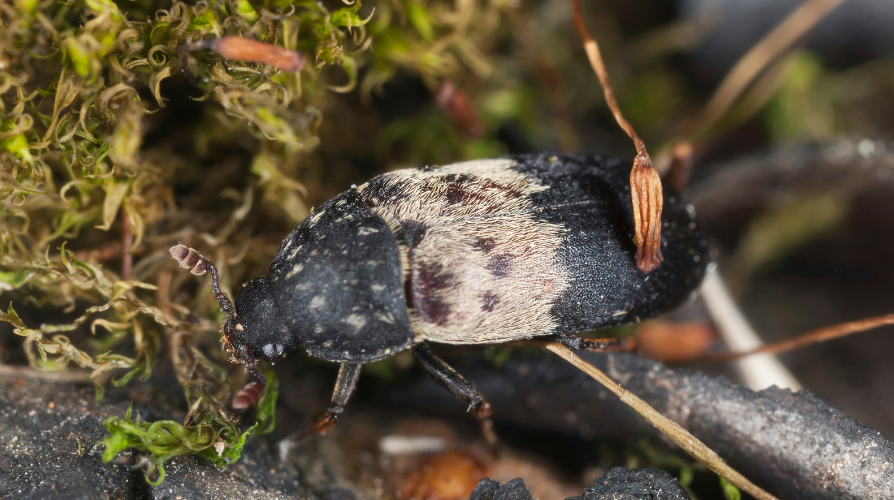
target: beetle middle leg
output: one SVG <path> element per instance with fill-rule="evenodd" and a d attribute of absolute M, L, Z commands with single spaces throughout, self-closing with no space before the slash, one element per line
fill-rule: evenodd
<path fill-rule="evenodd" d="M 631 338 L 614 338 L 592 339 L 585 339 L 569 334 L 553 335 L 551 339 L 573 350 L 585 350 L 593 352 L 625 352 L 632 351 L 635 346 L 635 341 Z"/>
<path fill-rule="evenodd" d="M 313 427 L 314 433 L 320 434 L 324 433 L 334 426 L 341 415 L 356 387 L 362 364 L 341 363 L 331 402 L 333 406 L 326 411 L 326 413 L 317 420 Z"/>
<path fill-rule="evenodd" d="M 490 418 L 492 411 L 490 405 L 475 387 L 445 362 L 431 353 L 427 345 L 419 344 L 412 348 L 413 355 L 427 373 L 440 385 L 469 406 L 469 410 L 473 411 L 481 423 L 484 436 L 488 443 L 493 444 L 497 441 Z"/>

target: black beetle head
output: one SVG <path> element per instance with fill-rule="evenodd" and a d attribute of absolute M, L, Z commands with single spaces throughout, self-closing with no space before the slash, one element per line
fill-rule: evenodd
<path fill-rule="evenodd" d="M 237 298 L 235 312 L 229 315 L 223 327 L 223 337 L 224 347 L 239 361 L 243 361 L 247 365 L 258 359 L 273 362 L 283 359 L 290 352 L 300 346 L 297 337 L 291 333 L 284 322 L 272 288 L 266 278 L 262 277 L 246 283 L 242 292 Z"/>
<path fill-rule="evenodd" d="M 266 379 L 257 369 L 255 365 L 258 358 L 268 361 L 276 361 L 284 358 L 286 354 L 298 346 L 297 338 L 288 331 L 282 319 L 277 302 L 269 283 L 265 278 L 260 278 L 245 284 L 245 289 L 237 299 L 235 308 L 226 293 L 220 289 L 218 269 L 197 251 L 179 243 L 170 249 L 170 254 L 183 268 L 188 269 L 195 275 L 202 275 L 210 271 L 212 278 L 212 289 L 219 302 L 221 310 L 229 314 L 222 328 L 224 348 L 230 353 L 229 361 L 243 363 L 248 371 L 260 382 L 262 390 L 266 383 Z"/>

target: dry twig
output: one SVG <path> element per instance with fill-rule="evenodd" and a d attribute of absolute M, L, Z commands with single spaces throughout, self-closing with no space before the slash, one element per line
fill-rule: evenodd
<path fill-rule="evenodd" d="M 692 168 L 693 146 L 689 141 L 678 141 L 671 147 L 671 165 L 667 177 L 667 181 L 671 188 L 678 192 L 682 192 L 688 184 Z"/>
<path fill-rule="evenodd" d="M 762 340 L 750 325 L 728 290 L 719 272 L 715 269 L 706 274 L 700 288 L 701 297 L 726 343 L 734 350 L 749 350 L 763 345 Z M 801 384 L 776 357 L 769 355 L 762 355 L 738 361 L 736 367 L 742 383 L 751 390 L 758 391 L 774 385 L 781 388 L 788 388 L 796 391 L 802 388 Z"/>
<path fill-rule="evenodd" d="M 714 124 L 726 114 L 742 93 L 761 72 L 787 49 L 811 29 L 824 17 L 845 0 L 807 0 L 788 16 L 738 60 L 734 67 L 729 71 L 715 91 L 698 120 L 698 126 L 702 131 Z"/>
<path fill-rule="evenodd" d="M 22 366 L 17 366 L 0 364 L 0 375 L 5 376 L 17 377 L 61 383 L 90 383 L 89 373 L 83 370 L 70 369 L 66 369 L 51 371 L 44 371 Z"/>
<path fill-rule="evenodd" d="M 727 464 L 714 452 L 707 446 L 675 422 L 666 417 L 632 393 L 626 390 L 600 370 L 591 364 L 577 356 L 568 348 L 556 342 L 546 342 L 541 343 L 545 348 L 558 355 L 588 375 L 614 393 L 624 402 L 660 430 L 688 453 L 710 469 L 736 486 L 759 500 L 767 500 L 776 498 L 754 484 Z"/>
<path fill-rule="evenodd" d="M 131 224 L 128 215 L 122 211 L 121 227 L 122 247 L 122 267 L 121 274 L 122 280 L 130 280 L 133 264 L 132 243 Z"/>
<path fill-rule="evenodd" d="M 735 352 L 705 357 L 705 361 L 716 362 L 726 362 L 757 354 L 778 354 L 811 344 L 823 342 L 843 337 L 887 325 L 894 325 L 894 313 L 830 326 L 811 331 L 793 338 L 766 345 L 744 352 Z"/>
<path fill-rule="evenodd" d="M 633 141 L 637 150 L 630 176 L 631 195 L 635 226 L 635 233 L 637 249 L 636 256 L 637 267 L 647 274 L 657 268 L 663 259 L 660 249 L 661 243 L 661 217 L 663 206 L 663 193 L 659 174 L 653 167 L 643 141 L 636 133 L 633 127 L 623 116 L 610 84 L 602 57 L 597 43 L 590 35 L 583 21 L 580 6 L 580 0 L 572 0 L 572 9 L 575 26 L 584 43 L 584 47 L 592 67 L 602 86 L 606 101 L 618 124 Z"/>

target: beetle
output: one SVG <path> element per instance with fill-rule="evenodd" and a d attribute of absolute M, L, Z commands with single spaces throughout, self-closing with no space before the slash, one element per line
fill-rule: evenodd
<path fill-rule="evenodd" d="M 312 212 L 283 242 L 265 275 L 244 284 L 234 306 L 220 289 L 217 269 L 196 251 L 181 244 L 170 249 L 173 257 L 196 275 L 211 271 L 213 289 L 227 317 L 222 327 L 223 344 L 233 362 L 242 362 L 261 384 L 239 403 L 247 407 L 259 394 L 265 380 L 254 365 L 260 360 L 275 362 L 301 346 L 311 356 L 341 364 L 330 408 L 314 425 L 315 432 L 324 432 L 336 423 L 354 390 L 362 366 L 409 349 L 423 369 L 489 426 L 490 406 L 475 387 L 429 350 L 429 343 L 486 344 L 541 338 L 557 341 L 571 348 L 602 351 L 629 348 L 628 341 L 582 339 L 572 334 L 638 321 L 675 307 L 691 295 L 706 271 L 708 246 L 697 227 L 694 210 L 681 196 L 665 190 L 661 238 L 662 265 L 647 275 L 637 267 L 628 167 L 612 158 L 542 153 L 393 171 L 351 188 Z"/>

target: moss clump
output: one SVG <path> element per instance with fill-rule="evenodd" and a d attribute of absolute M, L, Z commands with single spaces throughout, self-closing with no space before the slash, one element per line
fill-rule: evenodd
<path fill-rule="evenodd" d="M 23 340 L 28 363 L 41 370 L 58 370 L 74 364 L 87 370 L 101 398 L 104 379 L 119 387 L 136 378 L 146 381 L 162 355 L 173 367 L 193 417 L 187 425 L 116 418 L 107 421 L 106 460 L 128 446 L 148 452 L 163 480 L 163 461 L 181 453 L 196 453 L 220 466 L 237 457 L 251 429 L 241 432 L 238 419 L 224 409 L 234 384 L 215 345 L 221 316 L 213 301 L 188 274 L 177 272 L 165 251 L 178 240 L 200 247 L 222 267 L 225 288 L 263 270 L 282 237 L 328 194 L 322 164 L 330 149 L 352 144 L 323 121 L 330 115 L 344 131 L 363 127 L 366 117 L 351 114 L 356 94 L 364 101 L 397 75 L 416 77 L 433 90 L 443 78 L 485 77 L 495 69 L 481 49 L 498 37 L 501 17 L 511 4 L 498 2 L 455 9 L 452 2 L 407 0 L 376 5 L 314 1 L 246 0 L 173 2 L 92 0 L 16 0 L 0 9 L 0 287 L 14 302 L 52 311 L 43 325 L 26 324 L 11 302 L 0 316 Z M 310 62 L 297 72 L 285 72 L 261 63 L 225 59 L 211 50 L 184 50 L 224 36 L 239 36 L 298 52 Z M 259 428 L 272 431 L 276 387 L 271 385 L 259 404 Z M 402 129 L 387 136 L 396 141 L 411 136 L 416 130 Z M 458 151 L 462 145 L 460 133 L 447 142 Z M 421 119 L 450 125 L 441 115 Z M 75 320 L 61 320 L 63 311 L 77 313 Z"/>

